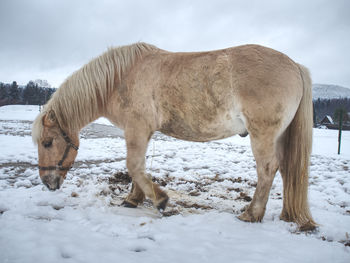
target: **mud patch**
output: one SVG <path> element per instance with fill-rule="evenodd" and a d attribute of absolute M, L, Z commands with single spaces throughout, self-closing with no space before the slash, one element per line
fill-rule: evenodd
<path fill-rule="evenodd" d="M 243 200 L 247 202 L 253 201 L 252 200 L 252 198 L 250 196 L 243 192 L 240 192 L 240 195 L 234 200 Z"/>
<path fill-rule="evenodd" d="M 183 201 L 177 201 L 176 204 L 177 205 L 184 208 L 189 208 L 196 209 L 209 210 L 214 209 L 211 206 L 198 204 L 196 203 L 190 203 Z"/>
<path fill-rule="evenodd" d="M 158 178 L 153 177 L 152 180 L 154 182 L 163 187 L 165 187 L 168 183 L 166 179 Z"/>
<path fill-rule="evenodd" d="M 114 176 L 109 177 L 108 181 L 110 185 L 114 185 L 121 184 L 126 185 L 131 183 L 132 181 L 131 177 L 129 176 L 128 172 L 118 172 L 114 174 L 112 175 Z"/>
<path fill-rule="evenodd" d="M 163 217 L 168 217 L 181 214 L 179 210 L 171 209 L 173 210 L 164 211 L 162 214 Z"/>

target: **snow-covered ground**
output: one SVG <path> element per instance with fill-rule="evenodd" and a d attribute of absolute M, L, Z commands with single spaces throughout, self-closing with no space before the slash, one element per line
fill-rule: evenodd
<path fill-rule="evenodd" d="M 249 224 L 239 221 L 236 217 L 249 202 L 254 192 L 256 184 L 255 163 L 250 148 L 249 137 L 243 138 L 237 136 L 223 140 L 206 143 L 194 143 L 181 141 L 159 134 L 153 135 L 147 154 L 147 170 L 168 193 L 171 199 L 166 212 L 162 216 L 146 201 L 144 205 L 136 209 L 130 209 L 119 206 L 131 187 L 125 171 L 126 147 L 120 132 L 113 129 L 105 119 L 100 119 L 82 131 L 80 148 L 77 160 L 60 190 L 51 193 L 44 187 L 38 177 L 36 148 L 33 144 L 30 135 L 31 122 L 38 113 L 38 106 L 0 106 L 0 262 L 189 262 L 350 262 L 350 132 L 343 132 L 342 153 L 337 155 L 337 131 L 327 130 L 314 130 L 314 141 L 311 168 L 309 195 L 311 211 L 320 228 L 312 233 L 299 233 L 294 224 L 280 221 L 282 181 L 278 173 L 271 191 L 266 214 L 262 223 Z"/>

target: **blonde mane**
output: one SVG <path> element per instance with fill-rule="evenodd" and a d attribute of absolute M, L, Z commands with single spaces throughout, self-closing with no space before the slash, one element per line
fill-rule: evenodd
<path fill-rule="evenodd" d="M 122 73 L 131 67 L 137 59 L 141 58 L 147 52 L 158 50 L 155 46 L 144 43 L 137 43 L 121 47 L 111 48 L 100 56 L 92 60 L 74 73 L 64 81 L 44 107 L 44 109 L 34 121 L 32 129 L 32 137 L 34 142 L 37 143 L 40 137 L 42 128 L 42 119 L 45 114 L 52 110 L 54 111 L 58 122 L 62 129 L 67 131 L 75 131 L 87 123 L 95 119 L 101 107 L 104 107 L 112 91 L 116 88 L 116 84 L 121 81 Z"/>

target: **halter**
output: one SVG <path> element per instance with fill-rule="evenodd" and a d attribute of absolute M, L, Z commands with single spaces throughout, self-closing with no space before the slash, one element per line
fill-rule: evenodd
<path fill-rule="evenodd" d="M 62 166 L 63 163 L 66 158 L 67 158 L 70 148 L 72 148 L 77 151 L 78 151 L 79 147 L 72 143 L 72 141 L 66 133 L 61 129 L 61 133 L 63 137 L 67 144 L 66 148 L 63 155 L 61 159 L 56 166 L 40 166 L 38 165 L 39 170 L 47 171 L 50 170 L 54 170 L 67 171 L 73 166 L 65 166 L 67 167 Z"/>

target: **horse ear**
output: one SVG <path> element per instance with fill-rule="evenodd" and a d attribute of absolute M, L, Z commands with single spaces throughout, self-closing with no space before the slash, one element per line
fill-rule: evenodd
<path fill-rule="evenodd" d="M 43 120 L 43 125 L 49 127 L 54 127 L 52 126 L 56 125 L 57 121 L 55 114 L 56 113 L 52 110 L 49 111 L 49 112 L 44 115 Z"/>

